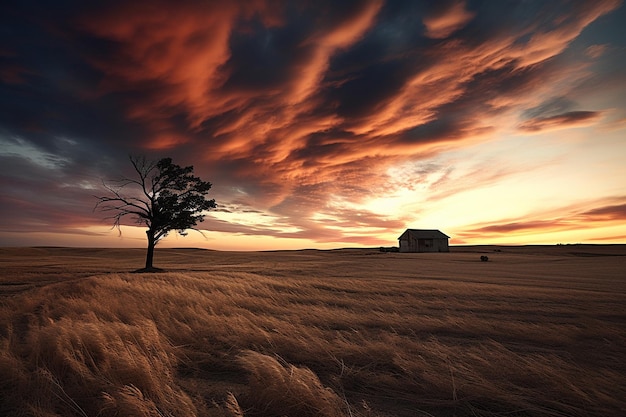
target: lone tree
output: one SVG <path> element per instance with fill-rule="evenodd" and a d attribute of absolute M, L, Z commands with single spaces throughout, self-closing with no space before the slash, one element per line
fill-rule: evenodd
<path fill-rule="evenodd" d="M 108 196 L 99 197 L 95 208 L 105 212 L 111 212 L 115 214 L 106 218 L 114 220 L 114 227 L 121 231 L 122 220 L 127 216 L 133 217 L 138 223 L 147 226 L 146 234 L 148 242 L 146 260 L 144 271 L 155 271 L 159 269 L 153 267 L 154 248 L 158 242 L 173 230 L 184 236 L 187 229 L 198 230 L 194 227 L 204 219 L 204 212 L 216 207 L 215 200 L 205 198 L 212 185 L 193 175 L 193 166 L 181 167 L 173 163 L 171 158 L 164 158 L 156 162 L 150 162 L 142 157 L 129 157 L 138 179 L 125 178 L 103 185 L 109 192 Z"/>

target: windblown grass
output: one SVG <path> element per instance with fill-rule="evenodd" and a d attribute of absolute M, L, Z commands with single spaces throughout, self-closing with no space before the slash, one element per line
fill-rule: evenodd
<path fill-rule="evenodd" d="M 0 250 L 0 263 L 5 271 L 0 279 L 0 415 L 31 416 L 277 416 L 621 416 L 626 410 L 626 295 L 626 252 L 623 247 L 502 248 L 502 252 L 489 253 L 491 262 L 481 263 L 470 247 L 448 254 L 389 254 L 363 250 L 237 253 L 184 250 L 157 250 L 157 264 L 170 272 L 155 274 L 133 274 L 126 272 L 141 264 L 142 251 L 49 248 Z"/>

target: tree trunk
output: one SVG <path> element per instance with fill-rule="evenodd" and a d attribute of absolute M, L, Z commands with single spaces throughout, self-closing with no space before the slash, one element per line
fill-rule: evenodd
<path fill-rule="evenodd" d="M 156 245 L 154 234 L 151 230 L 147 230 L 149 231 L 146 231 L 148 242 L 147 252 L 146 257 L 145 269 L 152 269 L 153 267 L 153 262 L 155 243 Z"/>

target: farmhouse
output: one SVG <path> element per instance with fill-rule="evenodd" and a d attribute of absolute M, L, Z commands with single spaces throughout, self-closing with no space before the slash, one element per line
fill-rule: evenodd
<path fill-rule="evenodd" d="M 449 247 L 448 242 L 449 236 L 438 230 L 420 229 L 408 229 L 398 238 L 399 242 L 399 252 L 449 252 Z"/>

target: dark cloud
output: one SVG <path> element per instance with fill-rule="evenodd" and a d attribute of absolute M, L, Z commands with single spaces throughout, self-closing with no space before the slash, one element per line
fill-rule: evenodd
<path fill-rule="evenodd" d="M 589 220 L 595 221 L 614 220 L 626 220 L 626 203 L 622 204 L 619 204 L 600 207 L 586 211 L 579 215 Z"/>
<path fill-rule="evenodd" d="M 547 220 L 543 221 L 524 221 L 493 225 L 483 227 L 471 230 L 468 232 L 473 234 L 484 233 L 488 233 L 507 234 L 522 231 L 535 230 L 539 230 L 543 231 L 556 229 L 564 227 L 570 227 L 572 226 L 560 221 L 552 221 Z"/>
<path fill-rule="evenodd" d="M 518 128 L 522 131 L 529 132 L 540 132 L 540 131 L 574 127 L 588 124 L 598 119 L 602 113 L 597 111 L 572 111 L 569 112 L 548 117 L 540 117 L 528 120 L 521 124 Z"/>
<path fill-rule="evenodd" d="M 377 63 L 361 69 L 358 74 L 351 74 L 347 80 L 331 90 L 325 98 L 330 102 L 337 102 L 336 110 L 339 116 L 348 118 L 368 116 L 375 111 L 389 99 L 397 95 L 407 81 L 411 73 L 407 67 L 407 63 L 399 60 L 394 60 Z"/>
<path fill-rule="evenodd" d="M 294 67 L 307 57 L 309 50 L 301 47 L 308 33 L 305 27 L 294 24 L 284 27 L 267 28 L 260 21 L 255 21 L 248 30 L 231 35 L 230 43 L 230 58 L 224 66 L 224 71 L 229 77 L 223 86 L 224 90 L 243 91 L 250 90 L 264 93 L 282 87 L 286 79 L 293 77 Z"/>
<path fill-rule="evenodd" d="M 97 178 L 82 175 L 65 165 L 66 161 L 59 159 L 45 159 L 45 155 L 33 160 L 25 160 L 19 157 L 0 157 L 4 173 L 0 177 L 0 184 L 3 191 L 0 197 L 0 216 L 3 220 L 3 230 L 18 232 L 39 232 L 53 230 L 58 231 L 88 226 L 94 224 L 93 208 L 96 201 L 89 192 L 99 185 Z"/>
<path fill-rule="evenodd" d="M 548 100 L 533 108 L 529 109 L 524 112 L 524 117 L 528 119 L 533 119 L 553 117 L 573 111 L 577 107 L 577 103 L 566 97 L 560 96 L 562 97 L 555 97 Z"/>
<path fill-rule="evenodd" d="M 626 235 L 614 235 L 610 236 L 599 236 L 592 239 L 594 241 L 602 242 L 606 241 L 611 242 L 622 242 L 626 241 Z"/>

